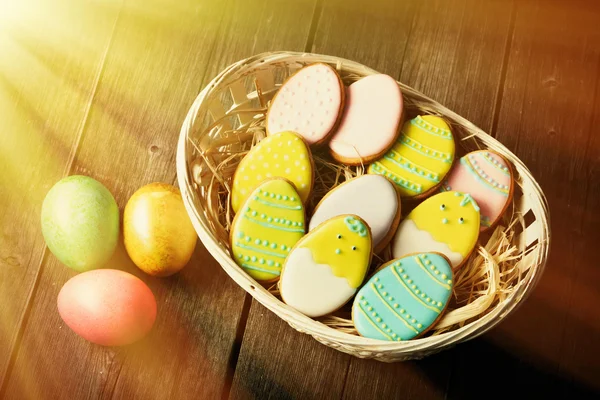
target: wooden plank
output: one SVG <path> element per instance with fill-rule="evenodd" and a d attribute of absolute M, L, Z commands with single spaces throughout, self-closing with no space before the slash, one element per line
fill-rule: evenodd
<path fill-rule="evenodd" d="M 12 373 L 6 385 L 6 398 L 85 398 L 89 397 L 158 398 L 182 397 L 191 392 L 205 399 L 221 395 L 227 375 L 228 358 L 234 343 L 237 323 L 245 294 L 222 271 L 200 244 L 190 264 L 182 273 L 167 279 L 153 279 L 144 275 L 131 264 L 122 246 L 108 265 L 133 272 L 147 282 L 157 297 L 159 312 L 156 325 L 148 338 L 132 346 L 117 349 L 101 347 L 85 342 L 66 327 L 56 312 L 56 297 L 62 285 L 73 273 L 49 256 L 44 264 L 39 284 Z M 154 181 L 175 182 L 175 149 L 181 123 L 203 80 L 224 11 L 221 1 L 181 1 L 166 8 L 163 1 L 135 1 L 125 3 L 91 110 L 73 172 L 90 175 L 102 181 L 114 194 L 121 209 L 131 194 L 141 186 Z"/>
<path fill-rule="evenodd" d="M 401 81 L 424 93 L 487 131 L 491 132 L 496 99 L 500 89 L 503 62 L 510 36 L 511 16 L 514 6 L 514 1 L 496 0 L 464 0 L 451 2 L 440 0 L 420 2 L 421 7 L 418 16 L 415 20 L 407 47 L 400 76 Z"/>
<path fill-rule="evenodd" d="M 443 352 L 418 361 L 409 361 L 390 364 L 371 360 L 352 359 L 344 389 L 344 399 L 363 399 L 370 394 L 377 394 L 377 397 L 383 398 L 430 399 L 445 398 L 446 391 L 452 366 L 453 356 L 450 352 Z"/>
<path fill-rule="evenodd" d="M 495 100 L 501 81 L 504 52 L 509 36 L 512 4 L 509 2 L 466 0 L 453 2 L 439 1 L 420 2 L 414 18 L 400 70 L 396 76 L 403 82 L 417 89 L 464 116 L 488 131 L 492 128 Z M 461 349 L 432 356 L 426 360 L 392 364 L 383 364 L 371 361 L 352 359 L 344 392 L 346 398 L 364 398 L 372 392 L 383 398 L 444 398 L 452 369 L 454 353 Z"/>
<path fill-rule="evenodd" d="M 40 229 L 39 216 L 42 201 L 46 193 L 53 184 L 68 173 L 78 146 L 81 133 L 97 83 L 120 6 L 120 1 L 107 1 L 92 14 L 84 12 L 80 3 L 56 2 L 41 0 L 31 0 L 26 2 L 3 2 L 0 7 L 0 107 L 0 226 L 0 398 L 5 377 L 10 373 L 11 357 L 20 339 L 20 331 L 46 250 Z"/>
<path fill-rule="evenodd" d="M 600 277 L 593 251 L 600 238 L 597 228 L 599 197 L 598 156 L 600 149 L 595 128 L 598 118 L 600 58 L 600 33 L 596 27 L 600 17 L 600 6 L 594 1 L 521 1 L 518 6 L 498 121 L 497 137 L 527 164 L 545 192 L 549 202 L 552 221 L 552 250 L 544 275 L 538 287 L 518 311 L 482 340 L 465 346 L 459 357 L 456 369 L 470 368 L 473 374 L 454 374 L 449 392 L 453 397 L 462 398 L 484 393 L 489 381 L 488 368 L 472 368 L 483 353 L 489 353 L 497 371 L 510 371 L 510 385 L 498 385 L 495 396 L 515 395 L 514 388 L 519 388 L 521 397 L 584 398 L 600 394 L 598 353 L 600 345 L 594 339 L 600 331 L 597 308 Z"/>
<path fill-rule="evenodd" d="M 593 249 L 600 241 L 600 234 L 598 230 L 600 203 L 600 139 L 595 128 L 600 124 L 600 64 L 599 60 L 596 78 L 595 103 L 592 110 L 593 120 L 587 133 L 587 142 L 581 142 L 586 149 L 580 162 L 584 165 L 577 166 L 579 171 L 587 171 L 586 176 L 587 184 L 581 188 L 585 199 L 581 204 L 584 210 L 581 216 L 581 225 L 570 228 L 576 233 L 575 251 L 578 256 L 576 264 L 579 268 L 574 273 L 572 278 L 573 286 L 567 306 L 569 311 L 566 321 L 560 361 L 559 373 L 570 377 L 569 384 L 574 385 L 583 385 L 594 390 L 596 396 L 600 396 L 600 385 L 596 379 L 600 374 L 600 363 L 595 355 L 600 354 L 600 343 L 592 338 L 600 333 L 600 324 L 597 307 L 600 302 L 600 271 Z M 596 35 L 594 39 L 596 50 L 600 48 L 600 38 Z"/>
<path fill-rule="evenodd" d="M 411 25 L 419 2 L 415 0 L 398 2 L 383 0 L 379 0 L 367 2 L 355 0 L 348 1 L 340 0 L 332 0 L 324 3 L 321 13 L 317 21 L 314 41 L 309 51 L 345 58 L 364 64 L 381 72 L 397 77 L 402 67 L 402 62 L 411 33 Z"/>
<path fill-rule="evenodd" d="M 249 17 L 277 21 L 283 25 L 271 24 L 281 31 L 281 26 L 307 29 L 314 7 L 313 2 L 307 2 L 301 7 L 283 7 L 276 2 L 270 4 L 238 2 L 224 8 L 178 9 L 180 31 L 169 36 L 173 18 L 148 21 L 148 16 L 132 10 L 128 3 L 120 22 L 99 93 L 90 118 L 89 129 L 77 162 L 78 170 L 99 177 L 115 192 L 119 205 L 123 206 L 129 195 L 141 184 L 154 180 L 174 179 L 174 147 L 181 122 L 204 76 L 211 77 L 205 68 L 210 67 L 215 72 L 233 61 L 264 49 L 293 48 L 297 35 L 279 37 L 272 31 L 258 32 L 266 38 L 257 40 L 257 25 L 247 23 Z M 221 394 L 231 372 L 227 371 L 245 293 L 229 280 L 203 248 L 182 274 L 168 280 L 153 280 L 143 277 L 153 288 L 159 302 L 159 322 L 150 337 L 137 345 L 116 352 L 90 345 L 70 335 L 58 338 L 61 345 L 75 349 L 76 360 L 68 359 L 59 368 L 69 387 L 55 389 L 64 392 L 82 393 L 88 386 L 103 396 L 124 397 L 180 397 L 188 393 L 198 394 L 202 397 L 213 397 Z M 60 325 L 60 321 L 40 304 L 34 325 Z M 206 57 L 217 44 L 227 49 L 209 61 Z M 145 60 L 145 70 L 138 70 L 127 62 L 136 59 Z M 68 364 L 87 365 L 83 372 L 65 371 Z M 29 355 L 24 344 L 22 363 L 24 368 Z M 216 13 L 221 10 L 229 16 L 222 21 Z M 46 280 L 64 280 L 60 273 Z M 102 155 L 111 154 L 111 162 L 107 163 Z M 214 38 L 220 38 L 220 42 L 205 46 Z M 85 373 L 87 377 L 75 382 L 80 373 Z M 217 25 L 234 28 L 221 31 Z M 35 338 L 32 332 L 28 342 L 33 342 Z M 90 354 L 82 360 L 78 360 L 85 353 Z M 140 40 L 139 47 L 131 48 Z M 305 39 L 299 35 L 302 46 Z"/>
<path fill-rule="evenodd" d="M 441 102 L 454 98 L 457 94 L 478 99 L 491 98 L 491 101 L 475 101 L 467 110 L 467 117 L 479 118 L 484 129 L 491 129 L 495 96 L 500 82 L 503 55 L 509 32 L 511 8 L 497 2 L 484 7 L 473 1 L 449 4 L 445 2 L 414 3 L 370 2 L 368 6 L 361 2 L 326 2 L 320 15 L 311 52 L 331 54 L 359 61 L 400 78 L 403 82 L 416 86 Z M 413 393 L 423 397 L 443 397 L 449 376 L 451 360 L 447 353 L 422 362 L 389 365 L 365 360 L 351 359 L 343 397 L 357 398 L 376 393 L 391 397 Z M 285 376 L 318 367 L 312 361 L 328 350 L 321 347 L 309 348 L 304 337 L 300 336 L 297 340 L 309 349 L 302 351 L 304 361 L 293 359 L 293 368 L 273 367 L 276 372 L 265 373 L 269 378 L 265 390 L 271 394 L 296 396 L 309 394 L 319 397 L 324 394 L 307 392 Z M 254 332 L 249 322 L 240 359 L 240 368 L 244 368 L 245 352 L 257 353 L 265 339 L 258 335 L 264 331 L 258 329 Z M 280 350 L 288 335 L 296 337 L 297 333 L 288 329 L 282 339 L 264 346 L 269 353 L 269 359 L 280 360 L 276 365 L 285 365 L 290 356 L 287 350 Z M 316 376 L 316 382 L 304 379 L 304 386 L 317 388 L 321 377 Z M 467 53 L 476 62 L 467 65 L 458 59 Z M 450 92 L 440 76 L 457 83 Z M 336 379 L 328 376 L 328 381 L 338 382 L 345 377 L 342 370 L 337 372 Z M 461 81 L 465 74 L 481 85 Z M 277 317 L 268 316 L 268 326 L 278 323 Z M 480 28 L 481 18 L 495 21 Z M 249 321 L 259 316 L 252 308 Z M 422 79 L 425 70 L 430 79 Z M 337 384 L 327 388 L 337 390 Z M 453 36 L 455 40 L 441 40 Z M 453 63 L 455 68 L 446 68 Z"/>
<path fill-rule="evenodd" d="M 253 301 L 250 312 L 231 393 L 232 398 L 335 398 L 342 396 L 350 356 L 325 347 L 307 335 L 298 333 L 276 316 Z M 316 15 L 314 44 L 310 38 L 306 43 L 306 50 L 317 53 L 330 54 L 359 61 L 397 76 L 402 58 L 403 48 L 388 39 L 393 34 L 402 40 L 407 38 L 413 9 L 412 3 L 376 2 L 368 14 L 364 14 L 365 4 L 359 0 L 345 1 L 326 1 Z M 305 43 L 298 43 L 298 49 L 302 50 Z"/>
<path fill-rule="evenodd" d="M 218 44 L 215 48 L 214 59 L 208 69 L 210 77 L 214 76 L 231 63 L 263 52 L 274 51 L 303 51 L 305 43 L 309 33 L 310 24 L 318 0 L 303 0 L 287 1 L 273 0 L 253 1 L 233 0 L 227 12 L 228 17 L 223 22 Z"/>
<path fill-rule="evenodd" d="M 307 335 L 295 331 L 286 322 L 253 300 L 230 396 L 235 399 L 293 399 L 297 398 L 308 399 L 322 399 L 339 398 L 343 390 L 343 384 L 348 365 L 348 356 L 322 345 Z"/>

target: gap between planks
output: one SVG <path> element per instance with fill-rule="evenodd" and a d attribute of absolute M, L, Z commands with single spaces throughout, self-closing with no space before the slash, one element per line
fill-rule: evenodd
<path fill-rule="evenodd" d="M 106 62 L 107 57 L 112 44 L 118 22 L 123 8 L 123 0 L 120 3 L 110 34 L 110 35 L 101 57 L 98 69 L 94 78 L 92 89 L 87 102 L 85 110 L 77 131 L 75 142 L 68 156 L 68 160 L 63 171 L 62 178 L 68 176 L 71 172 L 77 155 L 84 137 L 84 133 L 90 113 L 91 109 Z M 45 264 L 48 257 L 48 247 L 44 244 L 33 285 L 27 298 L 25 309 L 22 316 L 7 367 L 0 389 L 0 398 L 3 398 L 7 387 L 6 384 L 9 380 L 17 357 L 24 332 L 30 315 L 33 302 L 39 288 L 40 278 Z"/>
<path fill-rule="evenodd" d="M 504 89 L 507 73 L 510 52 L 512 45 L 516 19 L 517 7 L 516 3 L 514 0 L 512 4 L 508 35 L 504 51 L 504 57 L 501 69 L 500 80 L 498 86 L 497 93 L 493 108 L 493 115 L 492 126 L 489 134 L 494 137 L 496 137 L 502 103 L 502 98 L 504 93 Z"/>
<path fill-rule="evenodd" d="M 239 322 L 236 331 L 235 339 L 228 363 L 227 374 L 225 378 L 225 383 L 221 399 L 229 399 L 231 391 L 237 367 L 249 316 L 253 301 L 253 297 L 246 292 Z M 308 34 L 304 49 L 305 52 L 311 52 L 317 28 L 320 22 L 323 6 L 323 0 L 316 0 L 312 15 Z M 349 366 L 349 362 L 345 373 L 347 377 Z"/>

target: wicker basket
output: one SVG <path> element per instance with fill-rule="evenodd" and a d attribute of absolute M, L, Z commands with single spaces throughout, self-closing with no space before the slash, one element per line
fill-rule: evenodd
<path fill-rule="evenodd" d="M 227 162 L 233 153 L 255 140 L 255 131 L 262 129 L 267 104 L 287 77 L 305 65 L 317 62 L 327 63 L 336 68 L 346 82 L 378 72 L 355 62 L 326 55 L 286 52 L 275 52 L 261 54 L 238 62 L 226 68 L 199 94 L 188 113 L 180 134 L 177 156 L 177 174 L 186 209 L 203 244 L 231 277 L 258 301 L 300 332 L 307 333 L 323 344 L 361 358 L 372 358 L 387 362 L 421 358 L 482 334 L 497 324 L 521 303 L 532 290 L 542 274 L 549 250 L 549 219 L 547 203 L 540 188 L 523 163 L 500 143 L 468 121 L 415 90 L 400 83 L 407 107 L 422 112 L 442 115 L 452 126 L 458 144 L 466 151 L 482 148 L 494 149 L 511 161 L 514 167 L 516 180 L 513 212 L 522 222 L 510 237 L 519 254 L 519 281 L 501 300 L 492 305 L 480 316 L 466 320 L 449 331 L 415 340 L 403 342 L 385 342 L 361 337 L 326 325 L 303 315 L 285 304 L 245 273 L 230 256 L 226 228 L 215 222 L 215 211 L 206 206 L 209 201 L 226 203 L 227 197 L 218 194 L 217 186 L 228 190 L 231 182 L 214 176 L 216 166 Z M 236 168 L 234 164 L 228 167 L 230 176 Z M 450 319 L 457 319 L 455 315 L 446 315 Z M 446 321 L 448 326 L 456 321 Z"/>

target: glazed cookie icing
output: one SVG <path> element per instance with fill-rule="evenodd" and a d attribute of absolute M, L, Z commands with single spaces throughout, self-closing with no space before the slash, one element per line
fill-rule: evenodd
<path fill-rule="evenodd" d="M 324 222 L 299 241 L 286 260 L 279 285 L 281 296 L 286 303 L 306 315 L 312 317 L 322 316 L 338 309 L 352 297 L 363 281 L 371 260 L 372 248 L 371 235 L 368 227 L 359 217 L 348 215 L 341 215 Z"/>
<path fill-rule="evenodd" d="M 352 310 L 353 322 L 360 335 L 370 338 L 391 341 L 409 340 L 420 336 L 433 326 L 445 309 L 451 297 L 453 285 L 452 267 L 442 255 L 435 253 L 421 253 L 390 261 L 361 288 L 354 301 Z"/>
<path fill-rule="evenodd" d="M 359 164 L 365 160 L 369 160 L 380 155 L 389 149 L 397 137 L 403 113 L 403 101 L 400 89 L 396 81 L 392 77 L 382 74 L 368 76 L 350 85 L 347 90 L 346 104 L 340 125 L 329 144 L 330 149 L 334 157 L 350 164 Z"/>
<path fill-rule="evenodd" d="M 328 65 L 319 63 L 310 65 L 301 69 L 284 83 L 271 103 L 267 116 L 267 134 L 271 135 L 284 131 L 293 131 L 301 135 L 308 144 L 321 143 L 334 130 L 340 118 L 344 98 L 343 85 L 336 71 Z"/>
<path fill-rule="evenodd" d="M 306 202 L 312 189 L 313 175 L 313 166 L 310 151 L 301 137 L 292 132 L 281 132 L 267 137 L 252 148 L 239 164 L 234 176 L 231 197 L 232 210 L 237 213 L 243 203 L 254 189 L 262 182 L 267 179 L 277 177 L 284 178 L 293 183 L 302 201 Z"/>
<path fill-rule="evenodd" d="M 284 179 L 272 179 L 264 182 L 254 190 L 233 221 L 230 238 L 233 257 L 236 261 L 250 276 L 259 281 L 273 281 L 279 277 L 283 264 L 291 249 L 305 234 L 305 217 L 303 204 L 293 186 Z"/>
<path fill-rule="evenodd" d="M 451 172 L 441 189 L 445 191 L 453 190 L 471 194 L 481 208 L 480 230 L 484 231 L 495 223 L 501 216 L 512 196 L 513 177 L 507 161 L 501 156 L 488 150 L 470 152 L 459 160 L 461 161 Z"/>
<path fill-rule="evenodd" d="M 417 117 L 405 123 L 402 129 L 399 139 L 387 153 L 369 167 L 368 173 L 387 176 L 397 185 L 403 197 L 417 197 L 440 185 L 452 166 L 455 152 L 455 143 L 449 127 L 442 118 L 429 115 Z"/>
<path fill-rule="evenodd" d="M 342 214 L 355 214 L 362 218 L 371 229 L 374 247 L 379 248 L 386 245 L 393 233 L 389 233 L 397 224 L 396 217 L 400 211 L 400 204 L 398 195 L 392 183 L 384 177 L 375 175 L 364 175 L 346 182 L 328 193 L 324 199 L 318 204 L 310 221 L 309 226 L 309 232 L 326 220 Z"/>
<path fill-rule="evenodd" d="M 438 194 L 427 199 L 413 210 L 399 225 L 393 244 L 393 258 L 400 258 L 415 252 L 434 251 L 444 254 L 451 262 L 453 268 L 459 267 L 477 244 L 480 220 L 479 207 L 474 199 L 468 194 L 452 191 Z"/>

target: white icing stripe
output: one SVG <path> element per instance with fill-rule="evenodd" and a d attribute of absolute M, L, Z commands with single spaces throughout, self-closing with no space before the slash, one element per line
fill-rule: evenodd
<path fill-rule="evenodd" d="M 408 219 L 401 223 L 394 239 L 393 248 L 393 258 L 401 258 L 412 253 L 438 252 L 445 255 L 451 262 L 453 267 L 458 266 L 463 260 L 463 256 L 459 253 L 452 251 L 447 244 L 436 241 L 430 233 L 426 231 L 420 230 L 412 220 Z"/>

